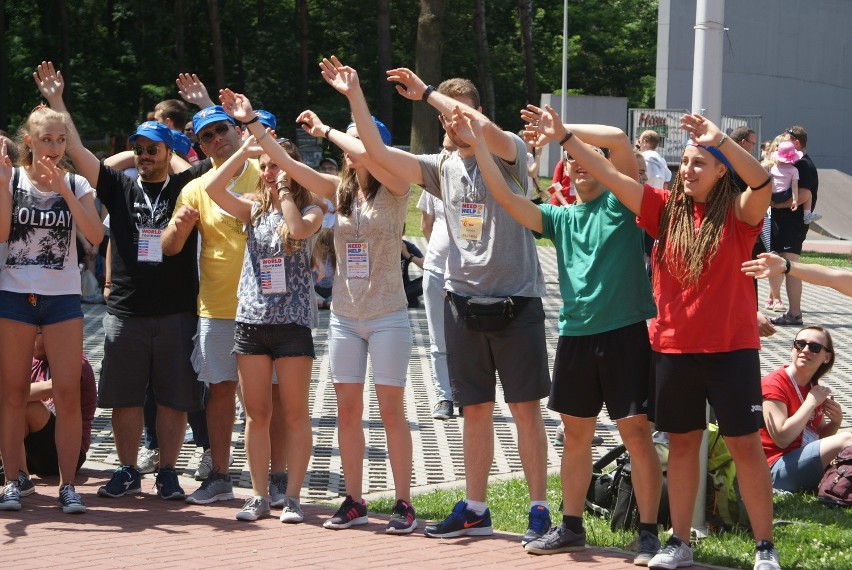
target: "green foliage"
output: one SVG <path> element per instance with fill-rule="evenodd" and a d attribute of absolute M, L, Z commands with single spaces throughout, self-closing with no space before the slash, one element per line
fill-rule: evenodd
<path fill-rule="evenodd" d="M 7 25 L 3 38 L 8 56 L 7 119 L 0 127 L 13 131 L 40 99 L 30 76 L 39 61 L 50 59 L 60 68 L 68 83 L 66 101 L 84 138 L 100 137 L 105 133 L 125 137 L 160 99 L 177 97 L 174 81 L 178 72 L 197 72 L 215 98 L 217 88 L 213 67 L 207 0 L 153 0 L 144 5 L 130 0 L 60 0 L 56 2 L 5 2 Z M 377 63 L 376 3 L 371 0 L 307 0 L 307 76 L 301 84 L 302 62 L 296 0 L 257 2 L 245 0 L 218 0 L 226 85 L 248 94 L 256 105 L 278 114 L 281 135 L 294 136 L 294 118 L 307 105 L 331 125 L 346 126 L 349 114 L 345 100 L 324 83 L 316 67 L 321 57 L 335 54 L 358 71 L 373 113 L 380 89 L 391 89 Z M 631 105 L 646 106 L 653 96 L 657 0 L 573 0 L 569 4 L 570 53 L 569 88 L 574 93 L 628 96 Z M 524 105 L 523 70 L 517 2 L 485 2 L 490 61 L 495 91 L 496 122 L 515 132 L 521 125 L 517 110 Z M 538 0 L 533 3 L 533 36 L 537 82 L 542 92 L 554 92 L 561 84 L 563 0 Z M 478 81 L 473 9 L 469 2 L 446 2 L 443 77 L 464 76 Z M 419 2 L 390 2 L 392 66 L 413 67 Z M 394 95 L 391 125 L 395 144 L 405 144 L 409 139 L 412 103 Z M 57 8 L 64 5 L 67 15 L 67 54 L 63 53 L 62 30 Z M 182 20 L 183 45 L 178 47 L 176 30 Z M 182 5 L 182 19 L 175 11 Z"/>
<path fill-rule="evenodd" d="M 803 263 L 845 268 L 852 268 L 852 255 L 844 254 L 822 253 L 808 252 L 804 251 L 800 257 L 800 261 Z"/>

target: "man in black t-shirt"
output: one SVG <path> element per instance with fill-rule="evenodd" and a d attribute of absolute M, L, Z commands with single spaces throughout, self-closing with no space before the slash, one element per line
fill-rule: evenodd
<path fill-rule="evenodd" d="M 804 218 L 804 208 L 798 208 L 794 211 L 790 210 L 792 199 L 785 202 L 772 204 L 772 249 L 783 257 L 792 261 L 798 261 L 809 227 Z M 800 195 L 803 189 L 811 192 L 811 211 L 815 209 L 819 185 L 817 169 L 807 152 L 807 133 L 802 126 L 793 126 L 785 131 L 785 140 L 792 142 L 797 150 L 803 153 L 803 157 L 795 163 L 799 176 L 798 184 Z M 770 321 L 776 325 L 792 325 L 799 326 L 803 324 L 801 307 L 802 283 L 800 279 L 786 275 L 786 288 L 788 300 L 788 312 Z"/>

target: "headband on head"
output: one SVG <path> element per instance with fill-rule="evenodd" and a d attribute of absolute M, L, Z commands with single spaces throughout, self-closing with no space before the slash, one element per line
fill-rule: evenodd
<path fill-rule="evenodd" d="M 693 146 L 698 147 L 707 151 L 711 153 L 716 159 L 724 164 L 728 170 L 729 173 L 733 174 L 734 171 L 729 161 L 719 149 L 715 147 L 711 147 L 698 144 L 690 143 L 689 146 Z"/>

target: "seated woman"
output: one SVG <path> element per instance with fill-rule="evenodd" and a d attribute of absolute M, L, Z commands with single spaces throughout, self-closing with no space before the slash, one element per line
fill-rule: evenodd
<path fill-rule="evenodd" d="M 828 331 L 818 326 L 808 326 L 798 332 L 792 346 L 791 363 L 770 373 L 761 380 L 765 427 L 760 429 L 761 440 L 770 468 L 773 488 L 789 491 L 815 491 L 828 464 L 846 447 L 852 445 L 852 432 L 837 433 L 844 418 L 840 405 L 831 398 L 831 389 L 818 383 L 819 379 L 831 370 L 834 363 L 833 341 Z"/>

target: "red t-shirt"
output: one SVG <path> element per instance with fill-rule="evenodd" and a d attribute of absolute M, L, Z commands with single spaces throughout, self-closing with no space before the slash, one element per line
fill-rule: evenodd
<path fill-rule="evenodd" d="M 575 195 L 570 194 L 570 179 L 565 172 L 563 161 L 561 160 L 557 162 L 552 179 L 553 183 L 559 182 L 562 186 L 560 192 L 568 204 L 574 203 L 576 199 Z M 559 201 L 553 193 L 551 195 L 546 203 L 557 206 L 561 206 L 562 202 Z"/>
<path fill-rule="evenodd" d="M 794 415 L 799 409 L 812 388 L 811 384 L 799 388 L 802 397 L 801 401 L 784 366 L 765 376 L 761 381 L 762 396 L 764 400 L 771 400 L 778 401 L 785 405 L 787 409 L 788 417 Z M 759 431 L 762 445 L 767 461 L 770 466 L 779 458 L 786 453 L 801 448 L 802 434 L 798 435 L 788 447 L 782 449 L 775 444 L 765 427 L 761 427 Z M 813 416 L 807 425 L 818 434 L 818 428 L 823 422 L 824 409 L 822 404 L 815 409 Z"/>
<path fill-rule="evenodd" d="M 753 245 L 761 225 L 751 226 L 736 219 L 732 205 L 726 216 L 717 253 L 704 271 L 697 285 L 684 286 L 667 268 L 654 265 L 653 293 L 658 309 L 657 317 L 650 321 L 649 332 L 653 351 L 665 353 L 711 353 L 760 348 L 756 317 L 756 300 L 752 278 L 745 276 L 740 269 L 743 262 L 750 259 Z M 661 215 L 670 191 L 654 188 L 646 184 L 637 224 L 653 237 L 657 237 Z M 695 203 L 693 216 L 697 229 L 704 215 L 705 204 Z"/>

